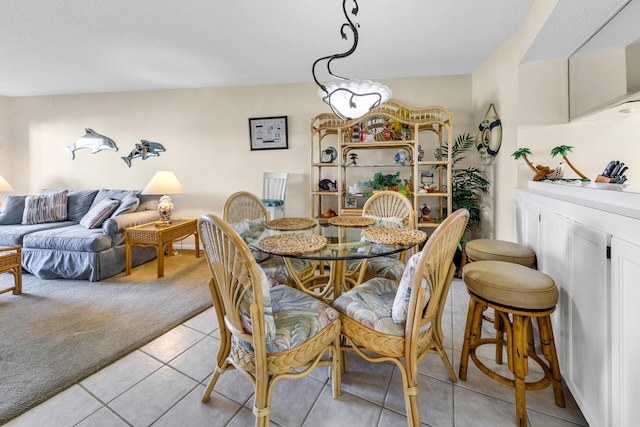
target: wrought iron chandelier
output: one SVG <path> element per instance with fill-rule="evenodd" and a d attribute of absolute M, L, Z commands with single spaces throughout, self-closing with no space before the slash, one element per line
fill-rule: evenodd
<path fill-rule="evenodd" d="M 389 100 L 393 94 L 387 86 L 367 80 L 350 79 L 336 75 L 331 70 L 331 62 L 336 59 L 349 57 L 356 49 L 358 42 L 358 33 L 357 28 L 359 24 L 354 24 L 346 10 L 346 4 L 347 0 L 343 0 L 343 11 L 347 22 L 342 24 L 340 31 L 342 38 L 348 40 L 346 29 L 352 30 L 353 38 L 353 46 L 344 53 L 339 53 L 319 58 L 313 63 L 312 72 L 314 80 L 319 87 L 318 96 L 331 107 L 332 111 L 339 117 L 346 120 L 358 119 L 372 109 Z M 321 85 L 316 76 L 316 65 L 323 61 L 327 61 L 327 70 L 330 76 L 336 80 Z M 351 14 L 356 16 L 359 10 L 357 0 L 352 0 L 354 4 Z"/>

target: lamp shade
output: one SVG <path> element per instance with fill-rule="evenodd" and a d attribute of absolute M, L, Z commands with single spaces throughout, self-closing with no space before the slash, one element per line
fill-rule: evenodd
<path fill-rule="evenodd" d="M 12 186 L 0 175 L 0 192 L 13 192 L 14 190 Z"/>
<path fill-rule="evenodd" d="M 157 171 L 145 188 L 143 190 L 141 194 L 150 195 L 167 195 L 184 194 L 183 188 L 173 171 Z"/>

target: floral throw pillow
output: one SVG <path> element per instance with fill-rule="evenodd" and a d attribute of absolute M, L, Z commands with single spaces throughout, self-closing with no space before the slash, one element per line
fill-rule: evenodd
<path fill-rule="evenodd" d="M 22 225 L 28 225 L 63 221 L 67 220 L 67 199 L 68 191 L 64 190 L 56 192 L 26 197 L 22 220 Z"/>
<path fill-rule="evenodd" d="M 392 309 L 392 317 L 395 323 L 401 323 L 406 322 L 408 313 L 408 307 L 411 296 L 412 286 L 414 282 L 416 270 L 422 254 L 422 252 L 418 252 L 409 259 L 407 263 L 398 288 L 394 301 Z M 427 292 L 427 296 L 425 300 L 425 307 L 429 299 L 430 290 L 426 281 L 423 277 L 421 285 Z"/>

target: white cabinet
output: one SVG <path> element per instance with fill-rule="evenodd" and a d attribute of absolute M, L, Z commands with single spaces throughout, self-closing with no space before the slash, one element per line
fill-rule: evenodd
<path fill-rule="evenodd" d="M 635 361 L 640 353 L 640 258 L 640 192 L 626 194 L 614 187 L 581 186 L 577 187 L 548 183 L 532 183 L 528 189 L 517 189 L 514 201 L 514 235 L 516 241 L 536 250 L 539 270 L 551 276 L 559 288 L 559 301 L 552 319 L 562 375 L 590 426 L 621 426 L 634 425 L 640 417 L 640 405 L 636 404 L 640 391 L 640 367 Z"/>
<path fill-rule="evenodd" d="M 640 396 L 640 365 L 637 361 L 640 350 L 639 328 L 640 324 L 640 310 L 638 304 L 640 300 L 640 247 L 637 242 L 633 243 L 616 237 L 611 240 L 611 274 L 612 340 L 612 391 L 611 400 L 613 409 L 612 426 L 628 426 L 637 424 L 640 414 L 638 396 Z"/>

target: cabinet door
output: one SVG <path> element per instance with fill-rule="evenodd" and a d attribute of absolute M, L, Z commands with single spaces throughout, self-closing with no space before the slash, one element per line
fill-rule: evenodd
<path fill-rule="evenodd" d="M 569 298 L 565 283 L 565 250 L 567 242 L 566 235 L 566 218 L 545 209 L 539 209 L 539 220 L 538 249 L 536 253 L 538 269 L 547 274 L 554 280 L 559 292 L 559 300 L 555 311 L 551 317 L 559 361 L 561 369 L 566 366 L 567 360 L 566 344 L 570 333 L 567 327 L 567 314 Z M 530 212 L 531 212 L 535 205 L 531 205 Z"/>
<path fill-rule="evenodd" d="M 566 348 L 567 353 L 562 373 L 573 395 L 590 425 L 599 426 L 610 425 L 609 409 L 610 383 L 610 332 L 609 313 L 610 299 L 609 262 L 607 258 L 608 234 L 576 222 L 567 221 L 567 247 L 565 257 L 562 261 L 566 269 L 566 278 L 565 287 L 567 298 L 565 322 L 568 326 Z"/>
<path fill-rule="evenodd" d="M 514 234 L 516 243 L 526 246 L 538 253 L 538 244 L 540 228 L 539 221 L 539 207 L 532 203 L 516 199 L 514 206 Z"/>
<path fill-rule="evenodd" d="M 612 308 L 612 425 L 619 426 L 628 426 L 636 424 L 640 418 L 640 408 L 637 403 L 640 395 L 640 365 L 636 362 L 640 353 L 640 340 L 638 336 L 638 325 L 640 325 L 640 311 L 637 306 L 640 299 L 640 246 L 614 237 L 611 242 L 611 250 L 612 282 L 611 286 Z"/>

